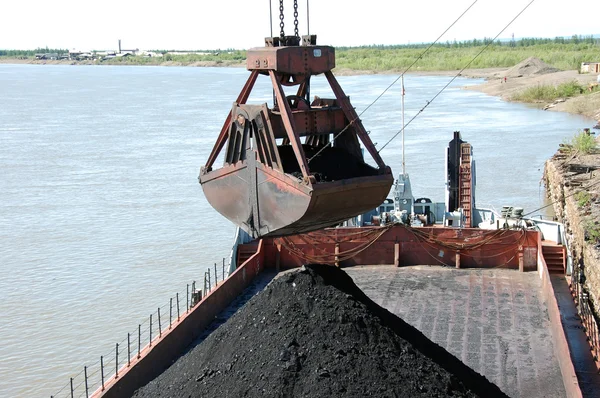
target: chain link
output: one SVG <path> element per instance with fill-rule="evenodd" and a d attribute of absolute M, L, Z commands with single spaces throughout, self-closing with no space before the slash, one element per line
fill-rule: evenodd
<path fill-rule="evenodd" d="M 279 7 L 280 13 L 279 17 L 280 21 L 280 38 L 283 40 L 285 36 L 284 29 L 284 15 L 283 10 L 284 12 L 283 0 L 280 0 L 280 5 Z"/>
<path fill-rule="evenodd" d="M 297 38 L 299 38 L 298 21 L 298 7 L 297 0 L 294 0 L 294 33 Z"/>

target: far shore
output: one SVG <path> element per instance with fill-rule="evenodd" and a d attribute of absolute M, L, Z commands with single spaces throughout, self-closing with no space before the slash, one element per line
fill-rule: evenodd
<path fill-rule="evenodd" d="M 596 81 L 596 74 L 581 74 L 576 70 L 571 70 L 540 74 L 534 74 L 525 76 L 507 77 L 506 72 L 511 68 L 488 68 L 486 69 L 466 69 L 459 75 L 462 77 L 478 79 L 485 79 L 484 83 L 466 86 L 465 89 L 479 91 L 489 95 L 501 97 L 504 101 L 511 101 L 515 94 L 530 87 L 541 85 L 557 85 L 571 81 L 576 81 L 584 87 Z M 541 102 L 533 105 L 553 111 L 559 111 L 577 114 L 594 119 L 600 124 L 600 91 L 592 93 L 558 100 L 551 103 Z M 67 65 L 115 65 L 130 66 L 125 63 L 106 63 L 94 61 L 52 60 L 40 60 L 9 58 L 0 57 L 0 64 Z M 170 61 L 150 63 L 146 66 L 180 66 L 203 67 L 245 67 L 245 61 L 199 61 L 188 63 Z M 357 70 L 345 68 L 336 68 L 334 71 L 336 75 L 343 76 L 375 74 L 389 74 L 396 75 L 401 74 L 401 70 L 378 71 L 370 70 Z M 411 70 L 408 74 L 427 76 L 455 76 L 459 71 L 427 71 Z"/>

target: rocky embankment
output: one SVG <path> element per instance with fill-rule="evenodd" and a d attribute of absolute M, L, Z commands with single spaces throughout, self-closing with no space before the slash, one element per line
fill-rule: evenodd
<path fill-rule="evenodd" d="M 564 145 L 551 159 L 546 162 L 544 174 L 544 179 L 548 196 L 553 205 L 555 213 L 559 221 L 565 224 L 573 256 L 573 265 L 577 272 L 578 267 L 582 278 L 584 290 L 587 291 L 596 309 L 600 308 L 600 159 L 600 153 L 582 154 Z"/>

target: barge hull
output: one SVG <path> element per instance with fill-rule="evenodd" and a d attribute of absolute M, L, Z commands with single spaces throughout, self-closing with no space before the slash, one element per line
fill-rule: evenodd
<path fill-rule="evenodd" d="M 441 228 L 419 228 L 429 237 L 439 237 L 458 245 L 454 253 L 445 246 L 436 247 L 434 243 L 422 244 L 405 227 L 396 226 L 386 229 L 380 227 L 377 239 L 358 255 L 353 257 L 347 269 L 351 276 L 358 276 L 357 284 L 383 306 L 412 322 L 433 340 L 496 383 L 512 396 L 558 396 L 583 397 L 575 371 L 572 354 L 563 329 L 560 311 L 542 252 L 541 234 L 536 231 L 509 231 L 493 244 L 481 230 Z M 276 270 L 294 268 L 305 261 L 296 257 L 276 239 L 265 239 L 248 245 L 257 249 L 229 277 L 209 293 L 165 333 L 143 349 L 140 356 L 106 383 L 104 390 L 96 392 L 93 397 L 114 397 L 131 395 L 136 389 L 146 384 L 168 367 L 194 343 L 217 315 L 227 308 L 265 269 Z M 340 228 L 324 233 L 323 239 L 333 240 L 315 247 L 305 235 L 294 236 L 287 242 L 297 248 L 304 245 L 330 257 L 339 251 L 340 241 L 348 250 L 348 245 L 360 245 L 364 235 L 351 228 Z M 455 267 L 444 267 L 431 255 L 441 250 L 453 260 L 464 256 L 468 261 L 455 261 Z M 432 291 L 425 289 L 431 282 L 431 276 L 423 273 L 422 268 L 439 275 Z M 461 242 L 484 242 L 471 250 L 461 250 Z M 402 299 L 401 294 L 418 294 L 424 301 L 414 301 Z M 414 284 L 412 291 L 401 288 L 403 283 Z M 412 319 L 408 311 L 417 311 L 419 319 Z M 411 266 L 422 258 L 421 268 Z M 406 310 L 400 306 L 402 301 L 409 304 Z M 499 337 L 488 340 L 496 332 Z M 367 272 L 360 268 L 368 264 Z M 462 265 L 473 269 L 459 269 Z M 371 258 L 377 265 L 367 262 Z M 462 305 L 466 310 L 457 310 Z M 406 249 L 399 252 L 398 247 Z"/>

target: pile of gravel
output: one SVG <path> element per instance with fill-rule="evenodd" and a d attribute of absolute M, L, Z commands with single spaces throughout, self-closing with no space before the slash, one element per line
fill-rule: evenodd
<path fill-rule="evenodd" d="M 347 274 L 338 268 L 324 265 L 308 265 L 299 270 L 281 276 L 269 285 L 202 342 L 192 348 L 161 375 L 135 393 L 134 397 L 201 397 L 206 398 L 243 397 L 507 397 L 495 385 L 471 369 L 445 350 L 428 339 L 419 331 L 372 301 L 358 288 Z"/>
<path fill-rule="evenodd" d="M 505 76 L 510 77 L 519 77 L 537 75 L 541 75 L 561 71 L 554 67 L 535 57 L 530 57 L 525 60 L 521 62 L 509 69 L 505 72 Z"/>

